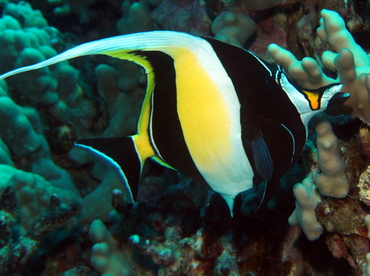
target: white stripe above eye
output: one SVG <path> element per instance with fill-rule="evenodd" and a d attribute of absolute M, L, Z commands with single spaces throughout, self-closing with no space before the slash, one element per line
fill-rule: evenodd
<path fill-rule="evenodd" d="M 272 72 L 260 58 L 255 54 L 254 53 L 247 50 L 244 51 L 246 51 L 252 55 L 259 61 L 262 66 L 264 66 L 265 69 L 269 72 L 270 76 L 272 76 Z"/>

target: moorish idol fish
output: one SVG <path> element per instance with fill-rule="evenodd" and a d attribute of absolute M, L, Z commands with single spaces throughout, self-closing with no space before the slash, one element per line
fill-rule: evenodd
<path fill-rule="evenodd" d="M 37 64 L 16 69 L 0 76 L 1 79 L 26 71 L 37 69 L 80 56 L 102 54 L 135 62 L 145 68 L 147 76 L 147 86 L 135 135 L 121 138 L 95 139 L 84 139 L 77 141 L 78 145 L 89 149 L 97 153 L 116 167 L 124 183 L 127 187 L 132 201 L 136 198 L 140 176 L 145 159 L 151 158 L 163 165 L 175 169 L 196 181 L 208 186 L 224 198 L 232 215 L 235 196 L 264 182 L 264 191 L 259 208 L 269 201 L 279 183 L 280 178 L 298 159 L 306 142 L 308 121 L 315 115 L 333 105 L 342 104 L 350 95 L 340 91 L 343 85 L 336 83 L 314 90 L 303 89 L 287 77 L 282 68 L 264 61 L 251 52 L 211 39 L 198 37 L 184 33 L 168 31 L 152 31 L 108 38 L 83 44 Z"/>

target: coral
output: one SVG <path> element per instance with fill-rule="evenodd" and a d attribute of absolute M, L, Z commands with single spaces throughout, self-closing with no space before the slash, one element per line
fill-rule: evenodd
<path fill-rule="evenodd" d="M 334 82 L 334 80 L 328 77 L 323 73 L 322 69 L 319 65 L 313 58 L 309 57 L 305 57 L 302 61 L 298 61 L 292 53 L 286 50 L 275 44 L 271 44 L 268 48 L 268 51 L 276 63 L 282 66 L 287 74 L 290 78 L 295 80 L 301 86 L 307 89 L 316 89 Z"/>
<path fill-rule="evenodd" d="M 171 192 L 178 201 L 173 203 L 162 198 L 170 199 L 170 195 L 168 191 L 163 195 L 156 194 L 157 200 L 152 200 L 153 205 L 145 204 L 139 204 L 129 207 L 122 200 L 122 191 L 113 191 L 113 205 L 116 210 L 117 214 L 112 216 L 113 220 L 109 229 L 100 221 L 94 221 L 90 227 L 90 236 L 94 243 L 92 255 L 92 263 L 96 269 L 102 273 L 110 273 L 114 275 L 131 275 L 125 273 L 131 266 L 135 275 L 198 275 L 273 275 L 290 275 L 299 275 L 305 273 L 309 275 L 336 275 L 339 271 L 328 268 L 326 263 L 320 267 L 321 272 L 312 267 L 304 256 L 310 252 L 302 253 L 299 227 L 293 227 L 283 230 L 271 220 L 273 231 L 259 226 L 261 221 L 246 221 L 245 217 L 231 221 L 226 206 L 220 207 L 221 198 L 216 196 L 211 199 L 206 210 L 201 224 L 194 224 L 194 220 L 198 219 L 195 213 L 189 213 L 189 201 L 197 200 L 195 193 L 191 192 L 188 186 L 174 185 Z M 188 195 L 193 197 L 183 197 L 184 188 L 187 188 Z M 317 247 L 313 247 L 312 255 L 317 251 Z M 279 263 L 280 257 L 283 263 Z"/>
<path fill-rule="evenodd" d="M 176 1 L 178 0 L 164 0 L 156 9 L 151 12 L 151 16 L 155 22 L 155 26 L 161 29 L 186 32 L 192 34 L 206 37 L 210 36 L 210 29 L 211 21 L 206 11 L 206 7 L 204 2 L 199 0 L 194 1 L 192 0 Z"/>
<path fill-rule="evenodd" d="M 243 7 L 249 10 L 256 11 L 278 6 L 280 4 L 289 4 L 294 3 L 294 1 L 278 0 L 264 0 L 262 1 L 256 0 L 252 1 L 242 1 L 242 3 Z"/>
<path fill-rule="evenodd" d="M 12 187 L 16 194 L 19 202 L 18 229 L 19 233 L 28 232 L 36 219 L 49 204 L 49 198 L 54 194 L 59 194 L 64 204 L 80 199 L 79 197 L 68 190 L 61 188 L 57 188 L 53 186 L 39 175 L 25 172 L 6 165 L 0 165 L 0 169 L 2 177 L 0 184 L 0 192 L 2 192 L 8 187 Z"/>
<path fill-rule="evenodd" d="M 359 271 L 361 270 L 366 261 L 365 255 L 370 251 L 370 243 L 367 237 L 364 225 L 364 220 L 366 213 L 356 198 L 352 199 L 349 196 L 344 199 L 328 199 L 320 203 L 316 211 L 318 215 L 319 220 L 330 233 L 326 238 L 329 245 L 329 250 L 331 250 L 334 256 L 345 258 L 351 266 Z"/>
<path fill-rule="evenodd" d="M 332 126 L 326 118 L 324 114 L 317 114 L 311 121 L 315 129 L 317 137 L 316 140 L 316 147 L 314 150 L 312 164 L 308 176 L 300 183 L 295 185 L 293 189 L 294 195 L 296 199 L 296 208 L 289 219 L 290 225 L 300 225 L 309 240 L 315 240 L 319 238 L 323 231 L 322 225 L 318 222 L 315 210 L 321 200 L 319 195 L 339 198 L 343 198 L 347 196 L 350 186 L 350 174 L 346 172 L 347 166 L 341 154 L 339 146 L 339 140 L 333 132 Z"/>
<path fill-rule="evenodd" d="M 110 121 L 104 132 L 104 136 L 108 137 L 123 136 L 129 135 L 135 132 L 143 98 L 145 93 L 145 75 L 141 68 L 132 62 L 122 61 L 120 60 L 115 63 L 116 68 L 106 64 L 101 64 L 95 68 L 95 73 L 98 83 L 98 92 L 104 100 L 107 105 L 110 116 Z"/>
<path fill-rule="evenodd" d="M 117 29 L 120 34 L 134 33 L 139 32 L 148 31 L 152 29 L 153 21 L 150 15 L 150 11 L 148 3 L 145 1 L 141 1 L 132 3 L 128 0 L 122 1 L 122 17 L 117 23 Z"/>
<path fill-rule="evenodd" d="M 320 22 L 321 26 L 317 31 L 320 38 L 329 43 L 335 52 L 327 51 L 323 53 L 322 60 L 325 67 L 331 70 L 338 69 L 339 80 L 344 84 L 343 91 L 347 91 L 352 94 L 350 98 L 343 106 L 350 108 L 349 115 L 359 118 L 365 122 L 370 122 L 369 104 L 370 102 L 368 92 L 370 88 L 370 78 L 369 73 L 370 67 L 370 59 L 366 52 L 356 43 L 352 36 L 345 27 L 345 24 L 342 18 L 336 13 L 332 11 L 324 10 L 321 12 L 322 18 Z"/>
<path fill-rule="evenodd" d="M 313 182 L 312 175 L 308 175 L 301 183 L 294 185 L 293 192 L 296 199 L 296 207 L 293 213 L 289 218 L 289 224 L 293 226 L 298 224 L 302 229 L 309 240 L 315 240 L 319 238 L 323 231 L 323 227 L 318 221 L 316 215 L 315 210 L 320 200 L 319 196 L 317 195 L 316 188 L 315 184 Z"/>
<path fill-rule="evenodd" d="M 370 171 L 370 167 L 367 167 L 367 168 L 360 176 L 358 185 L 357 185 L 359 189 L 359 195 L 358 193 L 359 199 L 359 200 L 363 202 L 367 205 L 370 206 L 370 187 L 369 183 Z"/>
<path fill-rule="evenodd" d="M 85 1 L 81 0 L 78 1 L 74 0 L 75 1 L 67 0 L 49 0 L 47 1 L 50 5 L 54 6 L 53 13 L 57 16 L 64 16 L 68 15 L 72 13 L 77 14 L 79 17 L 79 21 L 82 23 L 87 23 L 93 19 L 96 15 L 96 11 L 92 9 L 89 9 L 89 5 L 90 6 L 96 2 L 96 0 L 89 0 Z"/>
<path fill-rule="evenodd" d="M 91 223 L 89 231 L 90 238 L 94 244 L 92 248 L 91 263 L 97 271 L 103 275 L 126 276 L 135 275 L 132 269 L 132 262 L 130 262 L 130 258 L 123 248 L 117 244 L 110 235 L 110 232 L 100 220 L 96 220 Z"/>
<path fill-rule="evenodd" d="M 348 195 L 350 179 L 348 179 L 346 172 L 346 165 L 340 153 L 339 145 L 339 141 L 333 132 L 331 125 L 325 118 L 324 114 L 317 114 L 311 121 L 314 126 L 317 136 L 316 142 L 317 150 L 317 162 L 321 172 L 315 179 L 314 181 L 321 194 L 338 198 L 342 198 Z"/>
<path fill-rule="evenodd" d="M 7 4 L 4 11 L 4 15 L 9 15 L 16 19 L 19 22 L 21 22 L 22 27 L 26 27 L 30 28 L 32 27 L 37 28 L 41 28 L 49 25 L 48 24 L 47 22 L 43 17 L 40 11 L 32 9 L 29 3 L 22 1 L 21 2 L 17 4 L 11 3 Z"/>
<path fill-rule="evenodd" d="M 0 56 L 3 61 L 0 70 L 4 72 L 14 68 L 23 66 L 38 62 L 57 54 L 57 52 L 52 48 L 50 43 L 52 34 L 55 30 L 49 27 L 45 20 L 39 12 L 33 10 L 27 2 L 22 2 L 18 4 L 8 4 L 4 11 L 4 18 L 1 19 L 4 28 L 0 30 L 0 43 L 1 47 Z M 64 103 L 68 106 L 73 106 L 80 93 L 80 87 L 77 81 L 77 71 L 67 63 L 61 63 L 52 70 L 47 68 L 33 72 L 25 77 L 20 78 L 16 77 L 10 80 L 8 84 L 13 89 L 21 91 L 23 95 L 28 97 L 32 101 L 43 104 L 60 104 Z M 29 19 L 24 21 L 23 17 Z"/>
<path fill-rule="evenodd" d="M 215 35 L 214 38 L 229 44 L 242 48 L 246 41 L 256 29 L 255 22 L 251 18 L 246 15 L 242 13 L 235 13 L 231 11 L 226 11 L 214 19 L 211 27 L 212 31 Z"/>
<path fill-rule="evenodd" d="M 52 182 L 56 186 L 68 188 L 71 192 L 74 191 L 74 186 L 70 177 L 67 173 L 52 162 L 48 145 L 44 137 L 42 136 L 40 122 L 37 114 L 33 108 L 23 108 L 17 105 L 8 97 L 0 97 L 0 114 L 5 119 L 1 121 L 1 129 L 0 133 L 2 140 L 5 144 L 19 160 L 22 160 L 24 166 L 30 167 L 31 171 L 42 176 L 47 180 Z"/>
<path fill-rule="evenodd" d="M 370 128 L 369 126 L 364 124 L 364 125 L 361 126 L 359 132 L 359 142 L 360 142 L 363 154 L 368 162 L 370 158 Z"/>
<path fill-rule="evenodd" d="M 278 21 L 283 20 L 277 15 L 274 17 L 268 17 L 261 21 L 259 21 L 257 16 L 256 23 L 257 23 L 256 27 L 256 31 L 253 35 L 251 39 L 252 43 L 248 49 L 249 50 L 256 54 L 260 57 L 266 60 L 272 62 L 271 57 L 266 51 L 268 47 L 272 42 L 277 44 L 285 48 L 288 42 L 289 42 L 289 38 L 286 30 L 285 30 L 280 26 L 283 24 Z M 285 22 L 285 18 L 283 21 Z M 250 41 L 247 42 L 251 43 Z"/>
<path fill-rule="evenodd" d="M 367 229 L 370 229 L 370 215 L 366 215 L 364 219 L 364 221 L 366 225 Z M 370 231 L 368 231 L 368 235 L 367 236 L 369 240 L 370 238 Z"/>
<path fill-rule="evenodd" d="M 365 122 L 370 122 L 370 109 L 368 92 L 370 88 L 370 77 L 367 72 L 370 70 L 370 64 L 368 55 L 354 40 L 352 36 L 345 27 L 344 21 L 337 12 L 326 10 L 321 11 L 322 18 L 320 21 L 321 26 L 318 28 L 317 33 L 322 40 L 328 42 L 335 52 L 329 51 L 325 51 L 322 56 L 322 62 L 327 69 L 338 73 L 338 78 L 334 79 L 325 75 L 317 62 L 311 58 L 305 58 L 299 61 L 288 51 L 274 44 L 270 45 L 268 51 L 276 62 L 284 67 L 289 77 L 295 80 L 303 87 L 310 89 L 314 89 L 331 83 L 342 82 L 344 86 L 342 90 L 351 94 L 351 98 L 345 102 L 343 106 L 329 111 L 333 114 L 347 114 L 358 118 Z"/>
<path fill-rule="evenodd" d="M 73 145 L 77 134 L 73 131 L 85 131 L 99 124 L 99 118 L 95 117 L 96 108 L 94 100 L 85 96 L 77 79 L 79 75 L 78 71 L 67 63 L 49 69 L 41 70 L 33 75 L 24 76 L 19 79 L 8 80 L 8 85 L 1 81 L 0 113 L 4 120 L 1 121 L 0 141 L 1 149 L 1 163 L 6 165 L 1 165 L 2 174 L 6 176 L 0 186 L 2 191 L 8 184 L 15 188 L 20 201 L 19 232 L 27 231 L 45 206 L 48 197 L 55 193 L 59 194 L 64 205 L 75 200 L 80 200 L 80 195 L 70 174 L 64 169 L 56 165 L 56 161 L 65 162 L 59 158 L 55 158 L 55 153 L 60 155 L 68 153 Z M 32 62 L 41 60 L 56 54 L 55 50 L 51 47 L 52 30 L 38 11 L 33 10 L 26 2 L 16 4 L 8 4 L 4 10 L 4 17 L 0 19 L 0 43 L 2 47 L 0 54 L 2 59 L 1 70 L 6 70 Z M 80 217 L 81 222 L 88 220 L 90 208 L 86 209 Z M 108 177 L 104 183 L 114 184 L 119 182 L 107 181 L 115 177 Z M 108 210 L 99 217 L 106 217 L 111 209 L 108 204 Z M 89 197 L 84 202 L 87 207 Z M 28 171 L 27 173 L 12 167 Z"/>
<path fill-rule="evenodd" d="M 96 113 L 100 112 L 93 99 L 87 97 L 86 92 L 82 88 L 84 84 L 79 78 L 79 72 L 66 61 L 50 68 L 45 68 L 20 77 L 10 78 L 7 82 L 9 88 L 10 96 L 18 103 L 30 105 L 47 105 L 48 109 L 44 111 L 44 118 L 50 121 L 46 123 L 50 128 L 50 132 L 56 135 L 62 135 L 60 127 L 64 125 L 64 130 L 67 126 L 76 125 L 83 125 L 85 131 L 99 125 L 101 122 L 99 118 L 95 118 Z M 4 17 L 0 19 L 0 26 L 4 26 L 0 31 L 0 46 L 1 44 L 0 57 L 3 62 L 0 64 L 0 71 L 4 72 L 17 67 L 23 66 L 49 58 L 57 53 L 51 43 L 59 31 L 49 26 L 39 12 L 33 11 L 29 4 L 24 1 L 16 5 L 11 3 L 7 5 L 4 10 Z M 22 20 L 23 16 L 33 20 Z M 79 130 L 84 130 L 79 126 Z M 74 132 L 78 129 L 74 127 Z M 102 117 L 105 115 L 102 111 Z M 44 22 L 43 24 L 36 22 Z"/>
<path fill-rule="evenodd" d="M 370 254 L 369 252 L 366 256 L 366 263 L 362 268 L 363 276 L 369 276 L 370 274 Z"/>
<path fill-rule="evenodd" d="M 229 0 L 231 1 L 225 0 L 205 0 L 205 3 L 207 7 L 207 10 L 211 17 L 214 18 L 216 17 L 228 9 L 233 7 L 236 5 L 236 1 L 234 0 Z"/>
<path fill-rule="evenodd" d="M 8 187 L 2 194 L 0 201 L 0 214 L 1 219 L 0 224 L 1 240 L 0 249 L 2 257 L 0 261 L 0 270 L 12 275 L 21 275 L 23 268 L 36 252 L 40 246 L 44 236 L 53 231 L 62 225 L 68 220 L 77 215 L 80 209 L 79 205 L 75 203 L 65 207 L 61 207 L 61 203 L 57 195 L 53 194 L 50 198 L 50 202 L 49 206 L 38 218 L 34 223 L 32 227 L 25 235 L 15 238 L 12 233 L 17 220 L 18 210 L 18 204 L 15 192 L 11 187 Z"/>

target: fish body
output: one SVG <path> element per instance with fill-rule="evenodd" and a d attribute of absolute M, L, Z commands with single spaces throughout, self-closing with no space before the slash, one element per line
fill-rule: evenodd
<path fill-rule="evenodd" d="M 82 139 L 76 143 L 95 152 L 110 164 L 115 166 L 128 190 L 132 192 L 131 199 L 136 198 L 139 179 L 145 159 L 151 158 L 163 165 L 175 169 L 196 181 L 208 186 L 224 198 L 232 213 L 234 198 L 240 193 L 246 191 L 263 182 L 265 187 L 260 206 L 268 202 L 277 186 L 280 178 L 299 158 L 307 137 L 307 126 L 310 119 L 316 114 L 325 110 L 329 104 L 339 104 L 344 102 L 349 95 L 340 92 L 342 84 L 335 84 L 315 90 L 305 90 L 288 79 L 281 67 L 265 62 L 251 52 L 215 40 L 202 38 L 179 32 L 163 31 L 138 33 L 104 39 L 83 44 L 37 64 L 17 69 L 0 76 L 0 79 L 19 73 L 44 67 L 65 60 L 79 56 L 95 54 L 104 54 L 114 57 L 133 61 L 145 68 L 147 76 L 147 88 L 140 115 L 136 134 L 131 137 L 103 139 Z"/>

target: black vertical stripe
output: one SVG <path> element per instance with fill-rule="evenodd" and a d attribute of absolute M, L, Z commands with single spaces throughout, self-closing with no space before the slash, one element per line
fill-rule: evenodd
<path fill-rule="evenodd" d="M 228 74 L 234 85 L 238 97 L 241 104 L 241 117 L 243 145 L 248 155 L 252 157 L 247 141 L 251 138 L 249 131 L 252 130 L 263 134 L 271 153 L 274 165 L 274 176 L 279 177 L 291 166 L 291 156 L 286 155 L 286 152 L 291 152 L 292 143 L 290 139 L 279 140 L 279 135 L 273 135 L 281 132 L 281 138 L 287 138 L 286 130 L 280 130 L 280 123 L 284 124 L 293 134 L 295 138 L 295 145 L 296 149 L 294 159 L 297 160 L 304 146 L 306 138 L 306 131 L 299 114 L 295 106 L 281 87 L 275 80 L 275 76 L 280 67 L 262 61 L 264 65 L 253 55 L 247 51 L 212 39 L 206 39 L 212 46 Z M 274 151 L 278 147 L 282 149 Z M 254 162 L 250 159 L 252 166 Z"/>
<path fill-rule="evenodd" d="M 150 62 L 153 68 L 155 77 L 155 86 L 152 98 L 152 104 L 151 131 L 155 146 L 158 150 L 161 156 L 167 164 L 196 181 L 205 184 L 206 182 L 198 170 L 191 156 L 185 141 L 177 111 L 176 76 L 174 65 L 174 61 L 172 57 L 160 51 L 135 51 L 134 53 L 141 56 L 145 56 Z"/>

